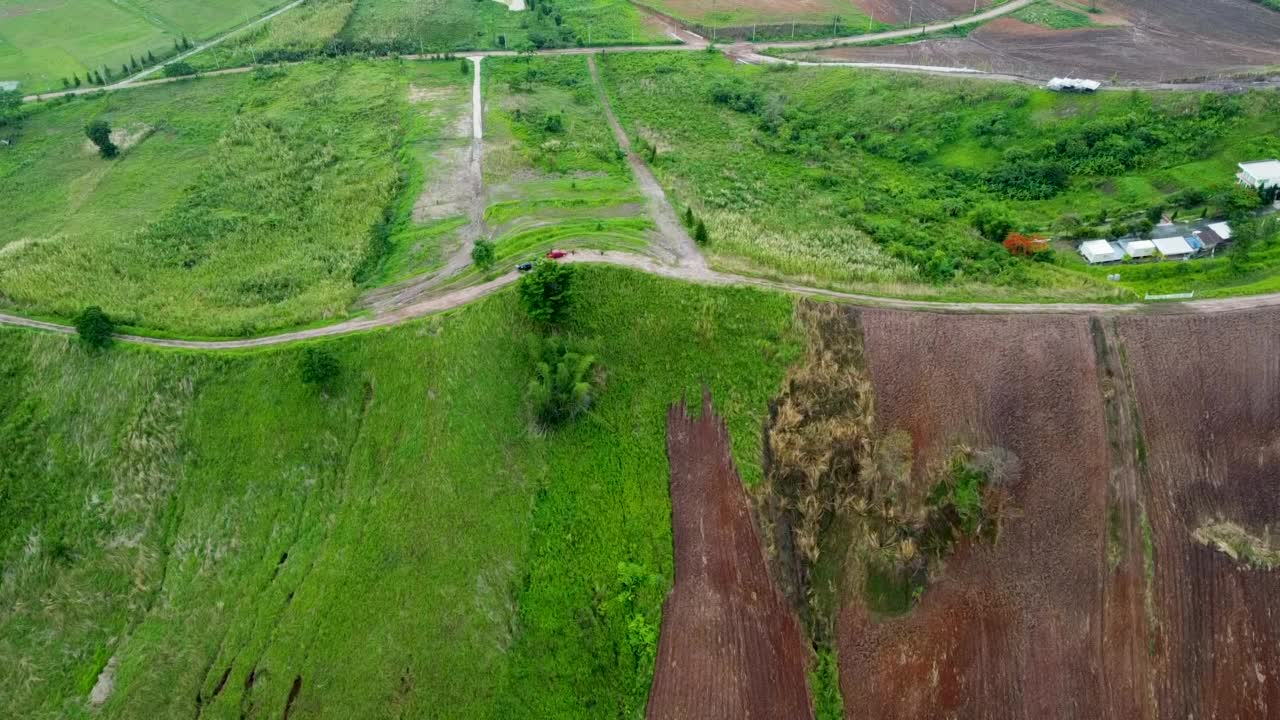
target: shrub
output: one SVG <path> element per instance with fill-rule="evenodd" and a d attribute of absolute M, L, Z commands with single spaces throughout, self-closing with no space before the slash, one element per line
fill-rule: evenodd
<path fill-rule="evenodd" d="M 698 245 L 706 245 L 709 240 L 709 235 L 704 222 L 699 219 L 696 224 L 693 236 L 693 238 Z"/>
<path fill-rule="evenodd" d="M 984 205 L 976 210 L 971 219 L 973 227 L 985 238 L 994 242 L 1002 242 L 1013 229 L 1013 224 L 1004 208 L 996 205 Z"/>
<path fill-rule="evenodd" d="M 327 387 L 340 373 L 340 366 L 337 357 L 329 350 L 313 347 L 308 347 L 303 351 L 299 362 L 302 381 L 306 384 L 319 387 Z"/>
<path fill-rule="evenodd" d="M 194 75 L 198 72 L 192 65 L 185 61 L 177 61 L 164 66 L 163 73 L 166 77 L 181 77 Z"/>
<path fill-rule="evenodd" d="M 560 337 L 550 337 L 536 340 L 534 346 L 534 375 L 527 388 L 527 395 L 533 413 L 538 423 L 545 428 L 557 427 L 576 417 L 589 409 L 594 399 L 594 384 L 593 372 L 597 365 L 593 356 L 575 351 Z"/>
<path fill-rule="evenodd" d="M 476 241 L 471 253 L 472 260 L 475 265 L 482 270 L 486 270 L 493 266 L 496 260 L 495 248 L 493 243 L 489 241 L 481 239 Z"/>
<path fill-rule="evenodd" d="M 104 349 L 112 344 L 115 330 L 115 324 L 105 312 L 98 306 L 89 306 L 76 316 L 74 324 L 81 341 L 90 348 L 97 350 Z"/>
<path fill-rule="evenodd" d="M 570 266 L 544 258 L 536 263 L 533 269 L 521 278 L 517 290 L 522 304 L 529 316 L 539 322 L 551 324 L 561 322 L 572 303 L 573 293 L 574 269 Z"/>
<path fill-rule="evenodd" d="M 110 140 L 111 128 L 106 121 L 99 119 L 88 124 L 85 129 L 86 136 L 97 146 L 101 157 L 109 159 L 118 156 L 119 148 Z"/>

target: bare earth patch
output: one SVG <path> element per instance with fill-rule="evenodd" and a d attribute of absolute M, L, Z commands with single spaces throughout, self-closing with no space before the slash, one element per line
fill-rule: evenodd
<path fill-rule="evenodd" d="M 156 131 L 153 126 L 142 124 L 134 124 L 128 126 L 113 129 L 110 136 L 111 141 L 117 146 L 121 155 L 139 144 Z M 82 150 L 90 155 L 99 151 L 92 141 L 86 139 L 82 144 Z"/>

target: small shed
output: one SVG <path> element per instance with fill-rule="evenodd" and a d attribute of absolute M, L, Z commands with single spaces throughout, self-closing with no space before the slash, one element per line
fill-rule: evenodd
<path fill-rule="evenodd" d="M 1195 248 L 1184 237 L 1171 237 L 1167 238 L 1159 238 L 1152 241 L 1156 248 L 1164 257 L 1171 258 L 1184 258 L 1194 254 Z"/>
<path fill-rule="evenodd" d="M 1088 240 L 1080 244 L 1079 252 L 1089 264 L 1097 264 L 1121 261 L 1124 254 L 1120 248 L 1105 240 Z"/>
<path fill-rule="evenodd" d="M 1229 223 L 1225 222 L 1219 222 L 1217 223 L 1212 223 L 1207 226 L 1207 229 L 1212 231 L 1223 241 L 1231 240 L 1232 234 Z"/>
<path fill-rule="evenodd" d="M 1280 186 L 1280 160 L 1271 159 L 1262 161 L 1257 161 L 1237 164 L 1241 171 L 1237 174 L 1238 181 L 1242 184 L 1259 189 L 1269 186 Z"/>
<path fill-rule="evenodd" d="M 1125 253 L 1132 258 L 1141 258 L 1151 256 L 1155 254 L 1156 248 L 1155 244 L 1149 240 L 1135 240 L 1124 244 Z"/>
<path fill-rule="evenodd" d="M 1099 89 L 1101 83 L 1094 80 L 1063 77 L 1056 77 L 1051 79 L 1047 85 L 1048 89 L 1063 92 L 1093 92 Z"/>

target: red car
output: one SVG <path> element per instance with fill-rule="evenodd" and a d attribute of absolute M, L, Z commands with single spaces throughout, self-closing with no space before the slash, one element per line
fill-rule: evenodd
<path fill-rule="evenodd" d="M 553 260 L 557 260 L 567 256 L 568 252 L 561 250 L 552 250 L 547 253 L 546 257 Z"/>

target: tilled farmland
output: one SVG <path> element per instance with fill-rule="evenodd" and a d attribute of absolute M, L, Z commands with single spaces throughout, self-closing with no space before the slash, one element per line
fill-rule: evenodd
<path fill-rule="evenodd" d="M 675 585 L 664 605 L 655 674 L 647 711 L 649 720 L 807 718 L 813 716 L 804 675 L 808 652 L 797 620 L 772 584 L 743 486 L 731 459 L 728 433 L 722 421 L 714 415 L 709 396 L 704 399 L 701 417 L 694 421 L 683 404 L 672 407 L 668 415 L 668 448 L 675 557 Z"/>
<path fill-rule="evenodd" d="M 1055 30 L 1033 25 L 1008 17 L 989 22 L 963 38 L 944 38 L 876 47 L 845 46 L 809 54 L 813 60 L 902 63 L 972 68 L 988 72 L 1019 75 L 1040 79 L 1066 75 L 1090 77 L 1104 81 L 1147 81 L 1204 80 L 1280 65 L 1280 14 L 1248 0 L 1104 0 L 1098 4 L 1108 12 L 1098 18 L 1096 27 Z"/>

